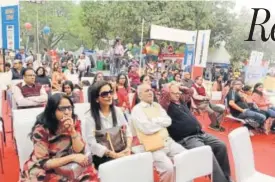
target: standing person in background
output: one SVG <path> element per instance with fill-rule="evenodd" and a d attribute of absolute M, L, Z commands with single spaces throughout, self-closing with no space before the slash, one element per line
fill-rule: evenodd
<path fill-rule="evenodd" d="M 52 65 L 52 61 L 51 57 L 48 53 L 48 49 L 46 48 L 44 48 L 44 53 L 43 57 L 42 62 L 44 62 L 51 66 Z"/>
<path fill-rule="evenodd" d="M 116 75 L 120 73 L 121 63 L 121 58 L 123 57 L 124 53 L 124 49 L 121 43 L 121 40 L 118 36 L 115 41 L 115 43 L 113 47 L 114 55 L 113 53 L 114 59 L 113 57 L 114 65 L 114 74 Z"/>
<path fill-rule="evenodd" d="M 86 53 L 83 53 L 85 57 L 86 71 L 87 75 L 90 71 L 91 67 L 92 64 L 91 63 L 90 57 L 86 55 L 84 54 Z"/>
<path fill-rule="evenodd" d="M 78 68 L 79 78 L 79 82 L 81 79 L 81 77 L 83 77 L 85 73 L 87 67 L 86 63 L 86 59 L 84 53 L 82 53 L 79 58 L 76 64 L 77 70 Z"/>
<path fill-rule="evenodd" d="M 17 59 L 22 61 L 23 65 L 25 65 L 25 61 L 27 57 L 27 53 L 26 55 L 25 50 L 23 46 L 21 46 L 18 53 L 16 54 L 14 59 Z"/>

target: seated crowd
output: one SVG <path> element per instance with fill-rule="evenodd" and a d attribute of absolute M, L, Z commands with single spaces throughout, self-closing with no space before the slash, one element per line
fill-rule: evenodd
<path fill-rule="evenodd" d="M 222 133 L 226 130 L 220 125 L 228 109 L 234 117 L 247 120 L 246 126 L 251 130 L 261 128 L 268 134 L 275 116 L 275 108 L 269 101 L 264 93 L 262 84 L 255 84 L 253 92 L 251 87 L 244 86 L 240 80 L 229 80 L 226 84 L 222 84 L 222 78 L 218 78 L 214 84 L 212 90 L 222 92 L 220 104 L 213 103 L 208 95 L 201 76 L 197 77 L 192 82 L 190 73 L 183 73 L 179 70 L 174 70 L 169 77 L 169 82 L 167 72 L 163 72 L 159 81 L 155 86 L 152 76 L 146 75 L 138 76 L 136 67 L 132 66 L 129 70 L 129 75 L 122 73 L 115 77 L 104 77 L 103 73 L 99 72 L 95 75 L 93 83 L 89 86 L 87 95 L 90 108 L 86 113 L 84 127 L 86 136 L 82 136 L 81 127 L 81 122 L 74 110 L 74 103 L 82 102 L 79 92 L 75 92 L 76 87 L 71 81 L 67 79 L 67 75 L 73 72 L 73 66 L 70 62 L 65 66 L 55 63 L 50 83 L 45 66 L 39 67 L 36 72 L 31 68 L 26 68 L 14 66 L 16 77 L 23 78 L 23 82 L 18 84 L 14 88 L 14 98 L 19 109 L 45 106 L 44 110 L 37 118 L 36 122 L 31 131 L 30 137 L 34 145 L 33 151 L 21 172 L 21 181 L 87 181 L 92 182 L 99 181 L 96 171 L 101 164 L 132 154 L 131 148 L 136 144 L 135 140 L 144 146 L 145 151 L 152 152 L 155 168 L 159 175 L 161 182 L 174 182 L 175 171 L 172 160 L 174 156 L 186 150 L 206 145 L 211 146 L 213 153 L 213 182 L 231 182 L 231 173 L 226 145 L 219 139 L 203 130 L 201 124 L 192 111 L 196 109 L 207 112 L 210 120 L 209 128 Z M 84 55 L 82 55 L 76 64 L 80 67 L 79 79 L 84 75 L 85 67 Z M 74 169 L 81 168 L 80 172 L 71 176 L 65 172 L 70 165 L 76 165 Z M 152 136 L 159 138 L 160 142 L 153 146 L 147 143 L 145 139 Z M 136 133 L 138 137 L 133 137 L 133 131 L 130 126 L 130 122 Z M 47 92 L 49 87 L 60 93 Z M 134 99 L 130 100 L 129 94 L 135 94 Z"/>

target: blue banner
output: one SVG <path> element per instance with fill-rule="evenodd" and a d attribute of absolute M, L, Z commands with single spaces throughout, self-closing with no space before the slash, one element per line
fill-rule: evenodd
<path fill-rule="evenodd" d="M 2 28 L 2 48 L 16 50 L 14 49 L 19 49 L 20 45 L 20 33 L 19 14 L 19 6 L 17 5 L 13 5 L 15 6 L 9 6 L 3 7 L 1 8 Z"/>
<path fill-rule="evenodd" d="M 192 66 L 194 63 L 194 45 L 192 44 L 186 44 L 185 48 L 184 57 L 183 65 L 181 66 L 185 67 L 185 71 L 190 72 L 190 70 Z"/>

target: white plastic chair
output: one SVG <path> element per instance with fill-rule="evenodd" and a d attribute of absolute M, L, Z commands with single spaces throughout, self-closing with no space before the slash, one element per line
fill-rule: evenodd
<path fill-rule="evenodd" d="M 99 168 L 99 174 L 100 182 L 153 182 L 154 180 L 153 169 L 153 158 L 151 153 L 147 152 L 145 153 L 135 154 L 110 161 L 100 165 Z"/>
<path fill-rule="evenodd" d="M 32 108 L 30 109 L 12 110 L 13 120 L 14 132 L 14 136 L 16 141 L 16 145 L 18 153 L 20 168 L 21 169 L 23 169 L 23 166 L 26 161 L 29 157 L 33 149 L 33 144 L 28 136 L 31 131 L 32 127 L 33 127 L 36 120 L 37 115 L 43 112 L 44 108 Z"/>
<path fill-rule="evenodd" d="M 186 150 L 178 154 L 174 157 L 174 164 L 176 173 L 175 182 L 191 182 L 195 179 L 204 176 L 208 175 L 212 175 L 213 169 L 213 154 L 211 149 L 210 146 L 204 146 L 196 148 L 195 148 L 188 150 Z"/>
<path fill-rule="evenodd" d="M 84 103 L 88 103 L 88 89 L 89 87 L 88 86 L 84 86 L 82 91 L 83 93 L 83 101 Z"/>
<path fill-rule="evenodd" d="M 16 144 L 18 152 L 19 159 L 20 169 L 23 169 L 23 166 L 26 161 L 29 157 L 33 149 L 33 144 L 28 135 L 31 131 L 32 127 L 33 127 L 36 120 L 37 115 L 43 112 L 45 108 L 30 108 L 32 109 L 28 109 L 14 110 L 12 112 L 13 116 L 14 134 L 16 140 Z M 77 114 L 79 119 L 81 120 L 81 124 L 82 134 L 84 141 L 86 141 L 84 136 L 87 136 L 82 132 L 86 131 L 82 128 L 85 126 L 85 118 L 84 114 L 89 110 L 89 104 L 87 103 L 77 103 L 79 104 L 75 104 L 75 114 Z"/>
<path fill-rule="evenodd" d="M 256 171 L 255 166 L 254 160 L 254 156 L 251 142 L 248 129 L 246 127 L 242 127 L 232 131 L 229 135 L 229 140 L 233 156 L 235 167 L 235 171 L 237 182 L 275 182 L 275 178 Z"/>

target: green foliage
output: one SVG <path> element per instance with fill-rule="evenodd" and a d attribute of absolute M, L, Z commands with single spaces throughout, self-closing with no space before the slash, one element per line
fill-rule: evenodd
<path fill-rule="evenodd" d="M 33 45 L 29 42 L 28 46 L 35 50 L 37 49 L 36 40 L 36 21 L 37 10 L 38 12 L 39 27 L 38 31 L 39 37 L 39 42 L 40 52 L 44 47 L 52 49 L 58 47 L 60 48 L 77 49 L 82 45 L 91 46 L 91 41 L 90 36 L 86 28 L 82 26 L 80 19 L 80 14 L 82 10 L 80 6 L 69 1 L 47 1 L 43 4 L 39 4 L 21 1 L 20 4 L 20 12 L 21 32 L 22 44 L 25 45 L 27 44 L 28 36 L 34 37 Z M 43 34 L 43 26 L 49 26 L 51 30 L 50 34 L 48 35 Z M 27 21 L 32 24 L 32 29 L 29 31 L 25 29 L 24 25 Z"/>

